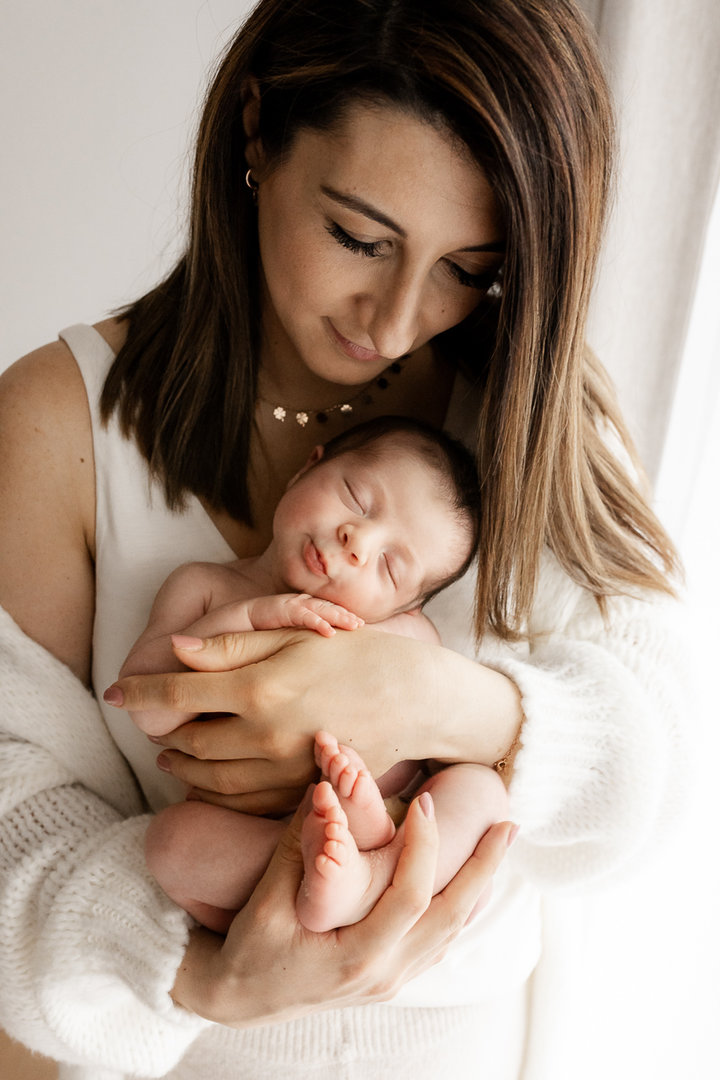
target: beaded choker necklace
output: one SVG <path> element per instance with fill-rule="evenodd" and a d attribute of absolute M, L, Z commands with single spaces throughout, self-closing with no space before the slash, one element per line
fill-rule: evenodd
<path fill-rule="evenodd" d="M 332 413 L 352 414 L 356 408 L 370 407 L 376 399 L 377 393 L 385 390 L 391 385 L 390 376 L 398 376 L 403 370 L 401 361 L 394 361 L 378 376 L 352 396 L 336 404 L 323 409 L 296 409 L 273 402 L 259 395 L 259 400 L 272 408 L 272 417 L 283 424 L 287 418 L 304 428 L 312 419 L 319 424 L 326 424 Z"/>

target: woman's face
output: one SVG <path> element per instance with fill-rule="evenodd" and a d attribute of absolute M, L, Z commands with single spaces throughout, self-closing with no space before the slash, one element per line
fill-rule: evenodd
<path fill-rule="evenodd" d="M 264 169 L 261 156 L 249 146 L 248 155 L 260 184 L 258 196 L 259 234 L 264 294 L 264 365 L 288 378 L 305 372 L 337 384 L 360 385 L 372 379 L 392 360 L 410 353 L 469 315 L 493 279 L 502 257 L 503 239 L 495 198 L 483 174 L 451 136 L 406 112 L 392 107 L 356 104 L 331 132 L 300 131 L 286 160 L 276 168 Z"/>

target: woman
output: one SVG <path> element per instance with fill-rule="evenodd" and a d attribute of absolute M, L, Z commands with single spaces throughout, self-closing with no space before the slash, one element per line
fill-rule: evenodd
<path fill-rule="evenodd" d="M 126 679 L 111 687 L 102 710 L 113 741 L 104 741 L 59 667 L 39 681 L 44 656 L 28 642 L 12 654 L 19 698 L 33 678 L 35 717 L 8 720 L 3 855 L 3 1023 L 26 1043 L 80 1069 L 70 1075 L 217 1076 L 435 1076 L 440 1068 L 501 1078 L 518 1076 L 525 1034 L 525 984 L 539 951 L 538 890 L 597 878 L 622 868 L 657 829 L 677 739 L 669 579 L 676 567 L 670 544 L 610 446 L 625 434 L 600 368 L 583 346 L 584 323 L 609 186 L 612 133 L 606 87 L 583 23 L 566 0 L 422 1 L 263 0 L 230 47 L 210 90 L 199 132 L 188 251 L 168 279 L 115 320 L 73 329 L 14 368 L 3 380 L 2 603 L 27 634 L 102 694 L 143 625 L 156 587 L 180 561 L 248 556 L 264 548 L 278 496 L 321 436 L 380 413 L 404 413 L 459 432 L 475 446 L 485 499 L 472 627 L 464 591 L 439 600 L 434 614 L 448 649 L 363 632 L 320 642 L 293 630 L 222 639 L 183 659 L 201 674 Z M 509 828 L 493 830 L 457 882 L 425 911 L 433 856 L 432 824 L 414 803 L 408 818 L 409 845 L 394 885 L 355 932 L 307 938 L 291 917 L 299 870 L 293 832 L 225 941 L 196 929 L 154 889 L 142 865 L 143 808 L 158 809 L 189 783 L 199 797 L 261 814 L 296 806 L 313 776 L 312 737 L 321 726 L 356 744 L 378 774 L 403 757 L 478 762 L 503 768 L 521 835 L 495 880 L 494 895 L 443 964 L 413 979 L 444 951 L 497 866 Z M 160 757 L 117 708 L 148 709 L 154 705 L 231 715 L 188 725 L 165 739 Z M 377 1003 L 406 983 L 391 1008 Z"/>

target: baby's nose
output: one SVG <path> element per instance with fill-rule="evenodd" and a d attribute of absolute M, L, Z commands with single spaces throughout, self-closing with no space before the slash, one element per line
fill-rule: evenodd
<path fill-rule="evenodd" d="M 363 565 L 367 562 L 371 545 L 371 538 L 369 534 L 369 530 L 351 525 L 345 525 L 341 532 L 341 543 L 351 565 Z"/>

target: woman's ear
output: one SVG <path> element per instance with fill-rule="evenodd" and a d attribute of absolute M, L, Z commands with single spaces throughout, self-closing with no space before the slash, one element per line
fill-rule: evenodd
<path fill-rule="evenodd" d="M 257 180 L 257 174 L 261 169 L 264 162 L 264 156 L 260 134 L 260 94 L 257 80 L 251 76 L 246 82 L 244 90 L 244 100 L 242 116 L 243 120 L 243 126 L 247 140 L 245 150 L 245 157 L 249 168 L 255 171 Z"/>
<path fill-rule="evenodd" d="M 287 485 L 286 491 L 308 471 L 320 462 L 324 455 L 324 446 L 318 443 L 314 448 L 309 458 L 299 471 L 291 478 Z"/>

